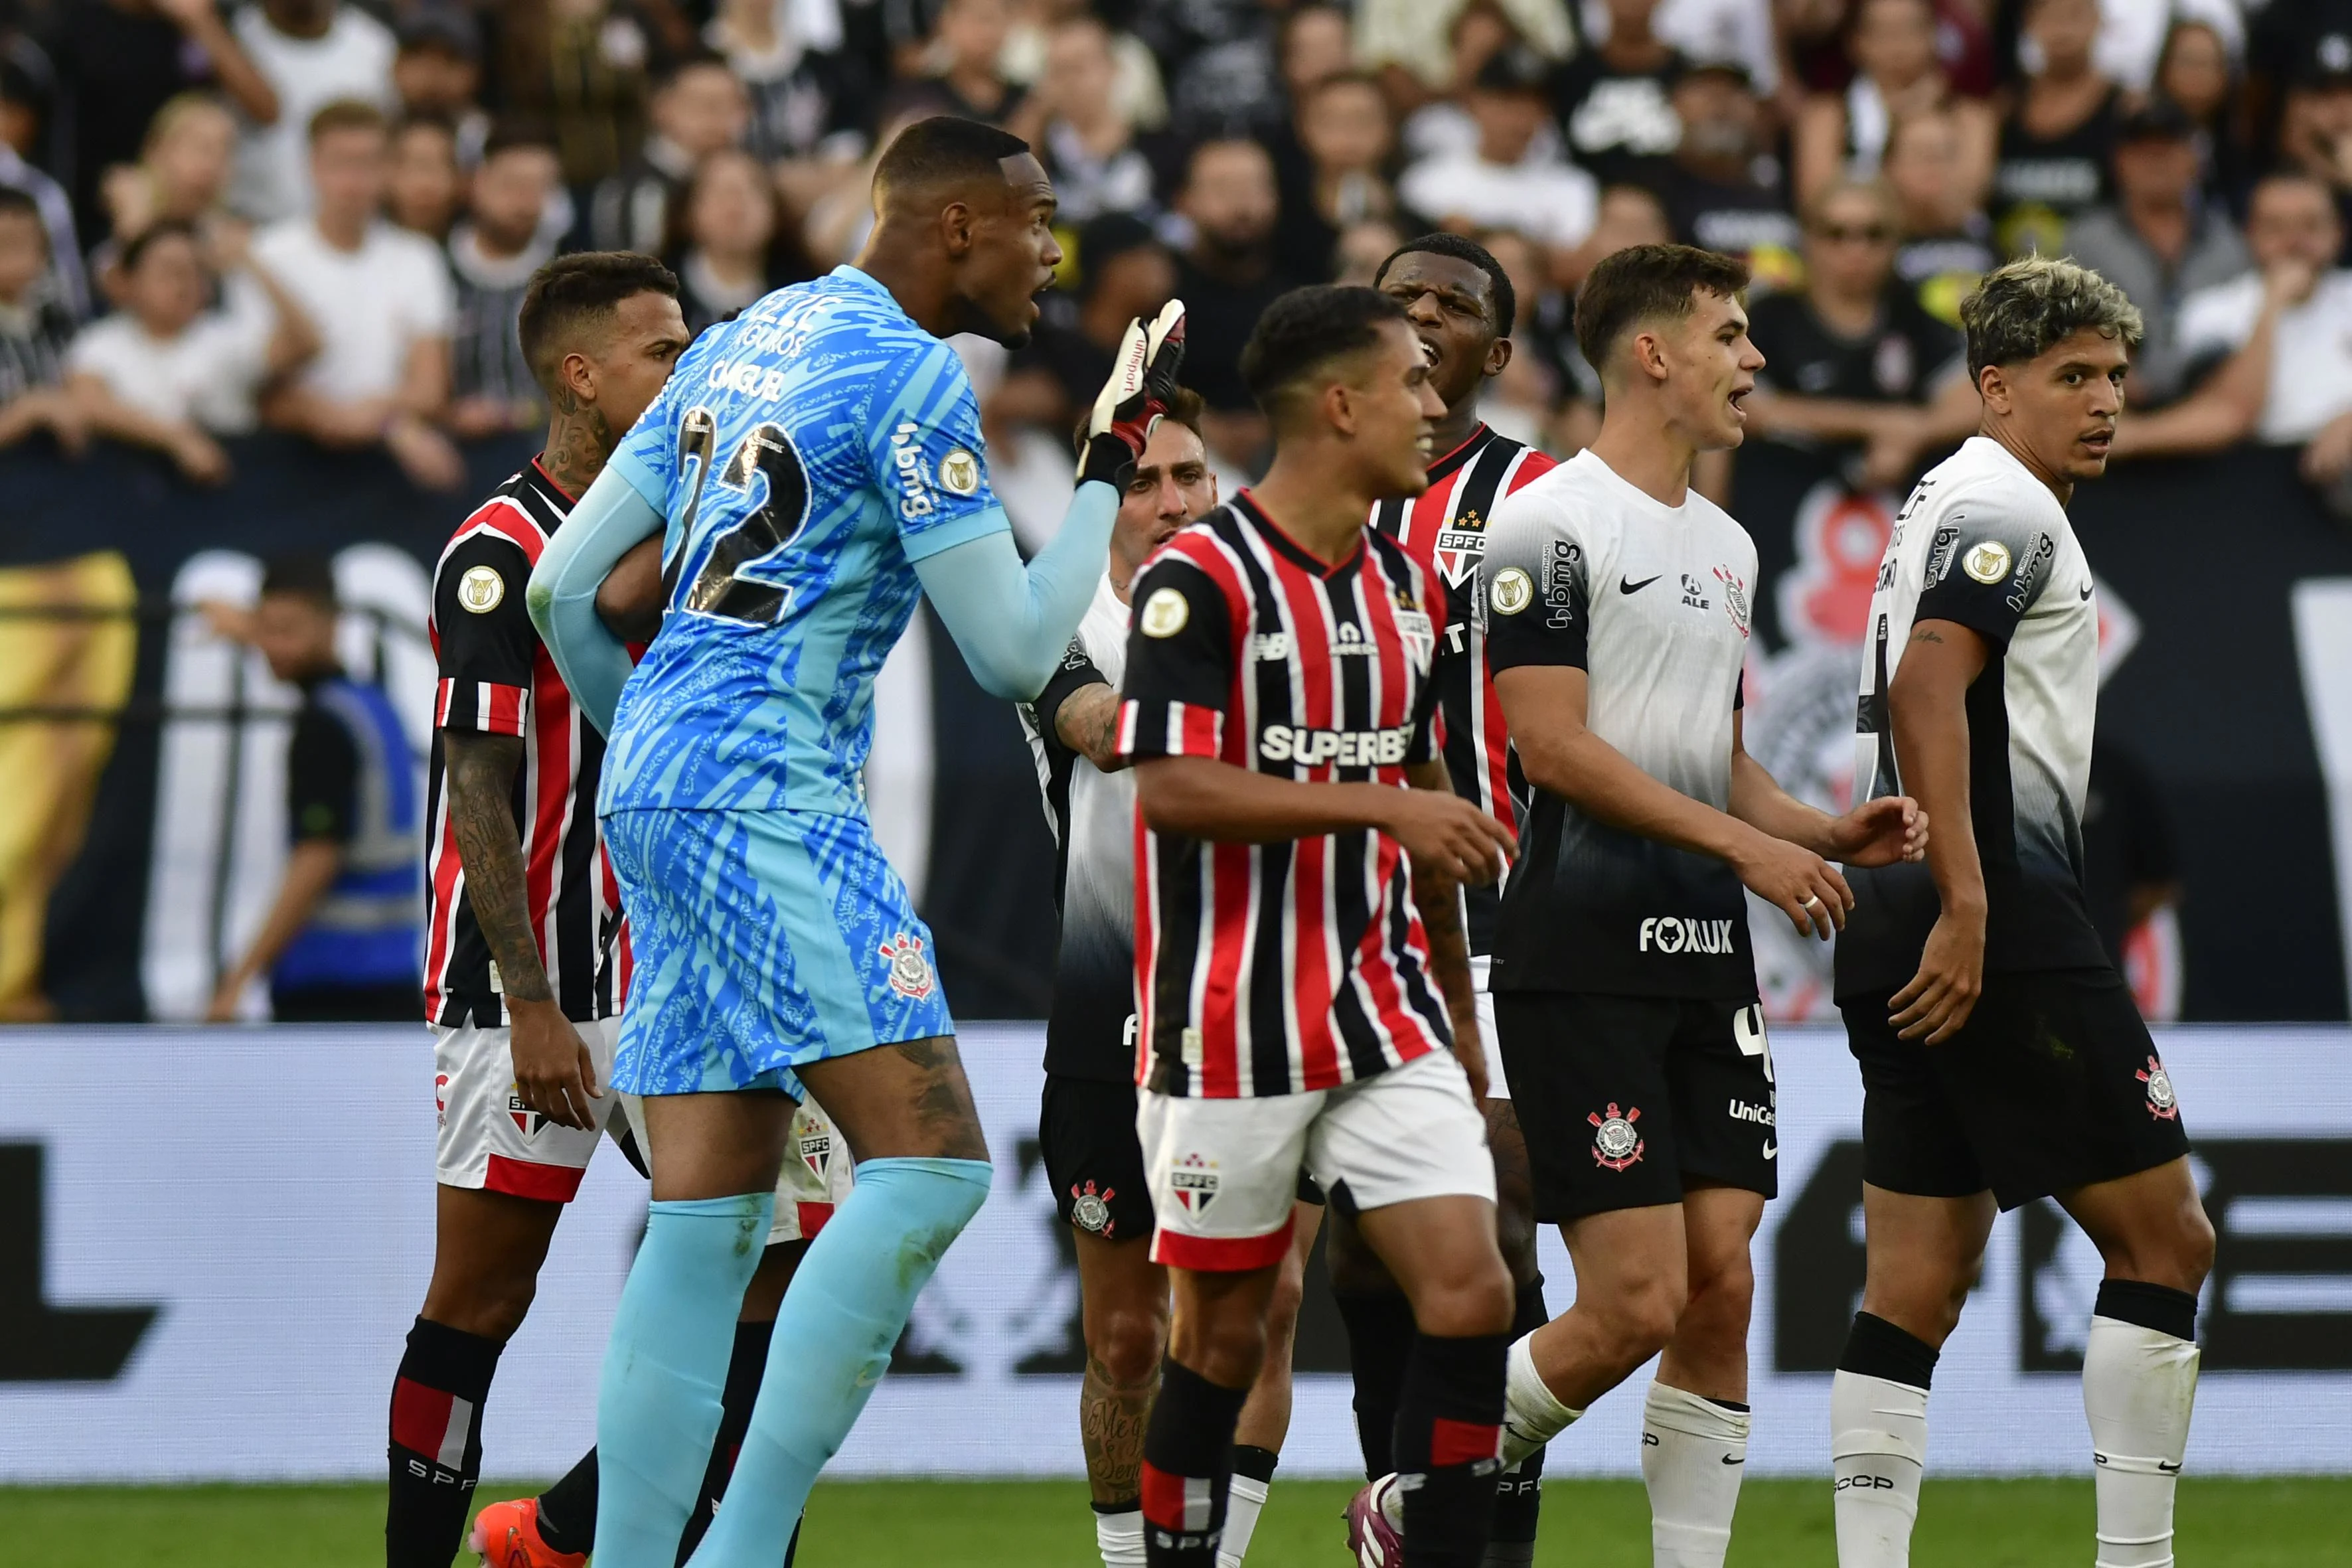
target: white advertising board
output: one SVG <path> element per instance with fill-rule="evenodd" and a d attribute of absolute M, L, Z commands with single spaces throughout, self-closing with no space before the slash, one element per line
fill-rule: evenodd
<path fill-rule="evenodd" d="M 422 1029 L 151 1029 L 16 1030 L 0 1039 L 0 1482 L 380 1476 L 392 1375 L 430 1269 L 433 1070 Z M 2200 1329 L 2208 1347 L 2189 1463 L 2204 1472 L 2352 1472 L 2352 1034 L 2341 1029 L 2181 1029 L 2162 1036 L 2222 1242 Z M 979 1025 L 962 1041 L 999 1170 L 995 1194 L 919 1303 L 901 1370 L 885 1382 L 835 1468 L 863 1474 L 1079 1473 L 1073 1342 L 1076 1288 L 1034 1149 L 1042 1029 L 1033 1025 Z M 1789 1030 L 1775 1040 L 1783 1191 L 1759 1236 L 1753 1391 L 1759 1473 L 1816 1474 L 1825 1467 L 1828 1374 L 1860 1284 L 1857 1081 L 1839 1036 Z M 1939 1364 L 1931 1416 L 1933 1465 L 1946 1473 L 2081 1472 L 2088 1442 L 2069 1357 L 2079 1349 L 2100 1266 L 2072 1229 L 2031 1208 L 2001 1222 L 1981 1286 Z M 607 1145 L 560 1231 L 530 1320 L 506 1353 L 485 1415 L 488 1466 L 499 1476 L 558 1474 L 592 1439 L 599 1357 L 644 1212 L 645 1184 Z M 1357 1468 L 1348 1381 L 1335 1371 L 1302 1372 L 1285 1473 L 1347 1474 Z M 1639 1378 L 1554 1445 L 1553 1473 L 1634 1473 Z M 1573 1279 L 1555 1237 L 1544 1261 L 1554 1310 L 1572 1300 Z M 1343 1366 L 1328 1320 L 1303 1333 L 1302 1359 Z"/>

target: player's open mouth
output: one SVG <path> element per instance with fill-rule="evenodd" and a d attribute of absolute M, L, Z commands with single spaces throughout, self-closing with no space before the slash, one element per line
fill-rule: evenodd
<path fill-rule="evenodd" d="M 2114 436 L 2113 429 L 2104 429 L 2089 433 L 2081 437 L 2081 444 L 2095 455 L 2105 458 L 2109 453 Z"/>
<path fill-rule="evenodd" d="M 1752 386 L 1734 388 L 1727 395 L 1727 402 L 1734 415 L 1744 423 L 1745 417 L 1744 401 L 1753 390 Z"/>
<path fill-rule="evenodd" d="M 1441 347 L 1435 339 L 1424 336 L 1421 341 L 1425 361 L 1428 366 L 1433 369 L 1439 363 L 1442 353 Z"/>

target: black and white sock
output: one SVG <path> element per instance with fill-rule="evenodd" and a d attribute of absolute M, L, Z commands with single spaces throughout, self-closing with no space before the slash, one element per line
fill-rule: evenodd
<path fill-rule="evenodd" d="M 1262 1447 L 1238 1444 L 1234 1447 L 1224 1523 L 1218 1550 L 1218 1568 L 1241 1568 L 1261 1512 L 1269 1492 L 1271 1479 L 1278 1463 L 1278 1454 Z"/>
<path fill-rule="evenodd" d="M 447 1568 L 458 1547 L 481 1464 L 480 1415 L 502 1347 L 501 1343 L 418 1317 L 412 1328 L 397 1373 L 390 1407 L 389 1479 L 385 1531 L 387 1568 Z"/>
<path fill-rule="evenodd" d="M 774 1326 L 772 1321 L 738 1322 L 731 1354 L 722 1391 L 721 1416 L 700 1495 L 683 1531 L 677 1563 L 683 1568 L 712 1521 L 747 1433 L 767 1363 Z"/>
<path fill-rule="evenodd" d="M 598 1490 L 598 1454 L 592 1447 L 566 1474 L 541 1492 L 538 1499 L 537 1521 L 541 1542 L 559 1552 L 587 1555 L 593 1548 Z"/>
<path fill-rule="evenodd" d="M 2100 1286 L 2084 1357 L 2083 1395 L 2095 1446 L 2097 1568 L 2172 1568 L 2174 1497 L 2184 1458 L 2201 1356 L 2194 1339 L 2196 1298 L 2189 1293 L 2151 1283 L 2108 1279 Z"/>
<path fill-rule="evenodd" d="M 1347 1335 L 1355 1414 L 1368 1480 L 1377 1479 L 1396 1469 L 1391 1451 L 1400 1395 L 1416 1331 L 1410 1302 L 1399 1289 L 1365 1293 L 1335 1291 L 1334 1298 Z"/>
<path fill-rule="evenodd" d="M 1492 1533 L 1481 1568 L 1524 1568 L 1533 1563 L 1541 1510 L 1541 1480 L 1547 1449 L 1539 1447 L 1508 1467 L 1497 1477 Z M 1511 1338 L 1517 1343 L 1549 1321 L 1540 1274 L 1517 1289 Z"/>
<path fill-rule="evenodd" d="M 1840 1568 L 1906 1568 L 1927 1449 L 1927 1405 L 1937 1350 L 1891 1322 L 1863 1311 L 1857 1313 L 1832 1385 L 1833 1509 Z"/>
<path fill-rule="evenodd" d="M 1171 1359 L 1164 1363 L 1161 1382 L 1147 1427 L 1140 1485 L 1147 1561 L 1151 1568 L 1215 1568 L 1217 1547 L 1225 1516 L 1234 1430 L 1248 1390 L 1222 1388 Z"/>
<path fill-rule="evenodd" d="M 1450 1338 L 1416 1335 L 1400 1401 L 1392 1451 L 1402 1495 L 1406 1568 L 1478 1568 L 1491 1532 L 1500 1456 L 1506 1359 L 1511 1341 L 1507 1334 Z"/>

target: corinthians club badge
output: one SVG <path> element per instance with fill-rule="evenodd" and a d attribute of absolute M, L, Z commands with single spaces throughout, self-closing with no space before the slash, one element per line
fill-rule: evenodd
<path fill-rule="evenodd" d="M 2178 1120 L 2179 1112 L 2175 1089 L 2168 1072 L 2155 1055 L 2147 1058 L 2147 1070 L 2136 1072 L 2135 1077 L 2145 1085 L 2147 1107 L 2152 1118 L 2159 1120 Z"/>
<path fill-rule="evenodd" d="M 1073 1184 L 1070 1190 L 1072 1199 L 1071 1222 L 1079 1228 L 1111 1239 L 1115 1227 L 1108 1202 L 1117 1195 L 1114 1188 L 1105 1187 L 1097 1193 L 1096 1181 L 1089 1179 L 1081 1186 Z"/>
<path fill-rule="evenodd" d="M 933 973 L 926 956 L 922 941 L 900 931 L 893 943 L 887 942 L 879 945 L 878 954 L 888 963 L 888 984 L 893 991 L 911 1000 L 922 1000 L 929 995 L 935 985 Z"/>
<path fill-rule="evenodd" d="M 1629 1108 L 1622 1113 L 1616 1102 L 1610 1102 L 1604 1113 L 1591 1113 L 1587 1121 L 1596 1128 L 1592 1152 L 1598 1165 L 1619 1172 L 1639 1161 L 1646 1145 L 1633 1125 L 1642 1114 L 1637 1108 Z"/>

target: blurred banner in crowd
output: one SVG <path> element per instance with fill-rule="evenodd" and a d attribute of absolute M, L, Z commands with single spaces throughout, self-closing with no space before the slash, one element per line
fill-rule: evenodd
<path fill-rule="evenodd" d="M 432 1247 L 433 1058 L 423 1026 L 302 1030 L 34 1029 L 0 1034 L 0 1069 L 13 1091 L 0 1113 L 0 1483 L 380 1476 L 384 1394 L 429 1273 Z M 2311 1090 L 2339 1079 L 2352 1038 L 2343 1028 L 2160 1030 L 2158 1039 L 2197 1142 L 2196 1172 L 2221 1238 L 2199 1325 L 2205 1357 L 2189 1463 L 2191 1473 L 2339 1472 L 2352 1468 L 2352 1287 L 2341 1261 L 2352 1244 L 2352 1100 Z M 1058 1222 L 1036 1148 L 1042 1027 L 978 1024 L 961 1040 L 997 1171 L 992 1197 L 920 1300 L 895 1364 L 835 1468 L 853 1475 L 1079 1473 L 1077 1293 L 1071 1231 Z M 1765 1474 L 1825 1474 L 1830 1375 L 1861 1289 L 1859 1081 L 1839 1035 L 1790 1029 L 1773 1040 L 1780 1121 L 1757 1133 L 1776 1142 L 1783 1188 L 1757 1240 L 1753 1467 Z M 2094 1248 L 2044 1204 L 2002 1220 L 1979 1288 L 1937 1370 L 1933 1435 L 1938 1473 L 2082 1473 L 2087 1456 L 2077 1371 L 2101 1268 Z M 553 1476 L 591 1442 L 599 1366 L 613 1310 L 644 1220 L 646 1186 L 608 1146 L 559 1229 L 530 1318 L 502 1360 L 483 1436 L 494 1474 Z M 1344 1475 L 1358 1466 L 1343 1339 L 1318 1261 L 1300 1322 L 1297 1402 L 1283 1473 Z M 1553 1446 L 1551 1473 L 1633 1474 L 1639 1396 L 1620 1392 Z M 1575 1280 L 1555 1235 L 1545 1237 L 1542 1262 L 1554 1312 L 1572 1300 Z"/>
<path fill-rule="evenodd" d="M 204 599 L 250 600 L 266 559 L 296 549 L 333 557 L 346 605 L 346 662 L 385 681 L 423 752 L 432 680 L 424 619 L 431 564 L 467 507 L 530 455 L 521 440 L 477 447 L 463 495 L 423 497 L 383 458 L 339 457 L 268 437 L 231 443 L 236 477 L 220 489 L 195 492 L 137 453 L 72 466 L 28 450 L 0 457 L 0 635 L 31 651 L 0 660 L 0 759 L 16 811 L 0 832 L 0 1014 L 98 1021 L 192 1018 L 262 917 L 284 854 L 282 742 L 292 697 L 258 662 L 214 637 L 194 607 Z M 2352 966 L 2352 536 L 2294 477 L 2293 452 L 2251 447 L 2199 462 L 2126 465 L 2077 492 L 2073 514 L 2101 582 L 2104 689 L 2087 837 L 2094 910 L 2150 1016 L 2200 1021 L 2342 1020 Z M 925 615 L 885 670 L 867 789 L 878 832 L 934 926 L 948 991 L 965 1017 L 1040 1017 L 1052 984 L 1052 853 L 1027 750 L 1009 708 L 986 698 Z M 1853 491 L 1829 458 L 1758 441 L 1740 453 L 1733 509 L 1758 540 L 1764 578 L 1749 671 L 1747 743 L 1793 791 L 1830 806 L 1846 803 L 1862 621 L 1899 495 Z M 1766 918 L 1756 924 L 1767 1002 L 1782 1021 L 1830 1018 L 1827 954 Z M 114 735 L 88 717 L 120 710 L 128 720 Z"/>

